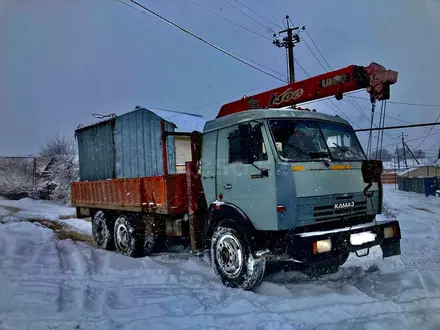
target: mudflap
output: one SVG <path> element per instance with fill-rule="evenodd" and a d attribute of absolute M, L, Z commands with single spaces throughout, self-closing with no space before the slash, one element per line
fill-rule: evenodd
<path fill-rule="evenodd" d="M 395 239 L 393 240 L 385 240 L 380 244 L 383 254 L 383 258 L 386 258 L 398 255 L 402 254 L 401 253 L 400 239 Z"/>

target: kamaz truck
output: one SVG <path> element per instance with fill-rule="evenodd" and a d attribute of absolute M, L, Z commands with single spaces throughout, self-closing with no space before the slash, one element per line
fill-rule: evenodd
<path fill-rule="evenodd" d="M 223 105 L 215 119 L 207 122 L 201 132 L 177 132 L 174 124 L 143 108 L 77 130 L 81 179 L 71 186 L 71 204 L 76 207 L 78 218 L 92 217 L 94 243 L 100 248 L 115 251 L 130 257 L 144 257 L 162 249 L 167 237 L 187 238 L 194 253 L 208 254 L 215 271 L 226 286 L 249 290 L 260 284 L 264 276 L 267 263 L 272 260 L 290 260 L 302 265 L 312 273 L 337 271 L 352 252 L 362 257 L 374 246 L 381 246 L 384 258 L 400 254 L 400 228 L 398 220 L 378 221 L 375 216 L 382 212 L 383 191 L 381 182 L 382 162 L 368 159 L 351 125 L 340 117 L 298 107 L 300 103 L 334 96 L 340 101 L 345 93 L 366 88 L 373 103 L 389 99 L 391 85 L 397 82 L 397 73 L 373 62 L 367 67 L 354 65 Z M 184 173 L 176 173 L 175 140 L 185 136 L 190 142 L 191 161 L 186 162 Z"/>

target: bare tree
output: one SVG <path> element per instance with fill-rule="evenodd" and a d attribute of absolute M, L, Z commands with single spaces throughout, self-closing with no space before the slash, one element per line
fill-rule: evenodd
<path fill-rule="evenodd" d="M 379 159 L 385 162 L 387 162 L 391 161 L 393 157 L 391 153 L 386 149 L 380 149 L 375 151 L 374 151 L 372 155 L 373 159 Z"/>
<path fill-rule="evenodd" d="M 74 138 L 63 137 L 57 134 L 46 141 L 41 147 L 40 155 L 43 157 L 50 157 L 51 159 L 48 177 L 44 184 L 53 188 L 53 190 L 50 197 L 57 200 L 67 201 L 70 197 L 70 184 L 74 181 L 78 179 L 79 173 L 79 168 L 76 144 Z"/>
<path fill-rule="evenodd" d="M 40 147 L 40 157 L 52 157 L 62 155 L 70 155 L 76 153 L 76 147 L 75 140 L 66 136 L 62 136 L 57 133 L 57 134 L 47 139 L 45 143 Z"/>
<path fill-rule="evenodd" d="M 421 159 L 422 159 L 426 158 L 426 154 L 423 150 L 419 149 L 418 149 L 414 151 L 414 154 L 416 158 L 420 160 Z"/>

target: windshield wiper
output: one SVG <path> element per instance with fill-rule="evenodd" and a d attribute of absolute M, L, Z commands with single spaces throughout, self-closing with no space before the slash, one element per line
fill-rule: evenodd
<path fill-rule="evenodd" d="M 324 158 L 325 157 L 329 157 L 329 154 L 326 152 L 310 152 L 309 154 L 312 159 L 318 158 L 323 161 L 326 165 L 326 166 L 330 167 L 331 165 L 329 161 Z"/>
<path fill-rule="evenodd" d="M 292 144 L 288 143 L 290 142 L 285 142 L 285 144 L 301 153 L 302 154 L 308 156 L 312 159 L 314 159 L 318 158 L 321 160 L 329 167 L 332 165 L 325 159 L 322 157 L 329 157 L 329 154 L 326 152 L 317 152 L 309 151 L 305 150 L 299 146 Z"/>
<path fill-rule="evenodd" d="M 363 159 L 363 157 L 358 153 L 356 153 L 344 146 L 342 146 L 336 143 L 332 143 L 336 146 L 336 148 L 345 154 L 346 153 L 350 153 L 358 157 L 359 159 Z"/>

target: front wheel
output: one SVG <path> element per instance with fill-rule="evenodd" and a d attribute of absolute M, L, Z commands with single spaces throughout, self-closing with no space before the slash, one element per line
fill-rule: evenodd
<path fill-rule="evenodd" d="M 212 263 L 217 274 L 221 279 L 225 286 L 235 288 L 241 288 L 246 290 L 250 290 L 259 285 L 264 276 L 266 265 L 266 260 L 264 257 L 256 259 L 253 258 L 248 240 L 245 235 L 240 233 L 232 226 L 226 222 L 222 222 L 216 229 L 211 240 L 211 253 Z"/>

